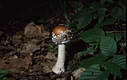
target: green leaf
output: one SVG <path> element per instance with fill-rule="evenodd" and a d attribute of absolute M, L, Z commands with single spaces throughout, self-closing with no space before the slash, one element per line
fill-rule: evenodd
<path fill-rule="evenodd" d="M 95 28 L 97 27 L 90 29 L 82 33 L 81 36 L 82 40 L 87 43 L 93 42 L 97 42 L 101 40 L 100 39 L 104 36 L 105 36 L 105 34 L 103 30 L 99 28 Z"/>
<path fill-rule="evenodd" d="M 112 9 L 110 14 L 113 18 L 117 19 L 118 18 L 122 15 L 122 9 L 118 7 L 116 7 Z"/>
<path fill-rule="evenodd" d="M 122 21 L 126 21 L 126 14 L 122 14 L 122 16 L 120 16 L 120 18 Z"/>
<path fill-rule="evenodd" d="M 115 33 L 114 36 L 115 34 L 115 38 L 117 42 L 122 39 L 123 35 L 122 33 Z"/>
<path fill-rule="evenodd" d="M 8 71 L 4 70 L 0 70 L 0 79 L 1 79 L 8 74 Z"/>
<path fill-rule="evenodd" d="M 118 5 L 123 8 L 126 8 L 126 3 L 125 3 L 120 0 L 118 0 Z"/>
<path fill-rule="evenodd" d="M 100 4 L 97 2 L 93 2 L 90 4 L 90 8 L 95 10 L 99 10 L 97 9 L 100 8 Z"/>
<path fill-rule="evenodd" d="M 100 15 L 98 18 L 98 23 L 99 23 L 103 22 L 104 18 L 104 15 Z"/>
<path fill-rule="evenodd" d="M 77 56 L 79 60 L 81 55 L 89 54 L 93 54 L 94 52 L 93 47 L 89 47 L 88 49 L 87 47 L 87 50 L 79 52 L 78 52 Z"/>
<path fill-rule="evenodd" d="M 116 77 L 116 76 L 121 77 L 122 77 L 122 73 L 121 73 L 120 69 L 126 69 L 126 56 L 122 55 L 117 55 L 115 56 L 110 60 L 109 61 L 102 64 L 106 71 L 107 71 Z"/>
<path fill-rule="evenodd" d="M 103 37 L 101 40 L 100 45 L 100 49 L 102 54 L 108 56 L 110 56 L 116 53 L 117 51 L 117 47 L 116 43 L 114 39 L 110 37 Z"/>
<path fill-rule="evenodd" d="M 107 18 L 103 23 L 103 25 L 110 25 L 115 23 L 113 22 L 117 21 L 113 18 Z"/>
<path fill-rule="evenodd" d="M 96 80 L 108 80 L 108 78 L 110 74 L 108 71 L 104 71 L 99 75 L 98 76 Z"/>
<path fill-rule="evenodd" d="M 108 76 L 110 74 L 105 72 L 100 71 L 100 67 L 99 64 L 95 64 L 91 65 L 85 72 L 83 72 L 81 76 L 78 80 L 108 80 Z"/>
<path fill-rule="evenodd" d="M 79 80 L 108 80 L 109 73 L 110 74 L 111 74 L 115 76 L 116 78 L 116 76 L 121 77 L 122 75 L 120 69 L 126 69 L 126 56 L 122 55 L 116 55 L 111 59 L 106 62 L 105 60 L 107 57 L 103 55 L 99 54 L 97 55 L 94 56 L 94 57 L 87 59 L 89 60 L 85 60 L 79 64 L 82 65 L 79 67 L 83 67 L 87 70 L 86 71 L 82 73 L 81 78 L 80 76 Z M 100 69 L 99 65 L 102 67 L 104 67 L 104 70 L 102 71 L 100 71 Z"/>
<path fill-rule="evenodd" d="M 85 51 L 78 52 L 77 57 L 79 60 L 80 58 L 80 56 L 83 55 L 87 54 L 87 50 Z"/>
<path fill-rule="evenodd" d="M 5 77 L 3 78 L 1 79 L 3 80 L 9 80 Z"/>
<path fill-rule="evenodd" d="M 4 70 L 0 70 L 0 76 L 2 74 L 3 75 L 7 75 L 8 73 L 8 71 Z"/>
<path fill-rule="evenodd" d="M 103 4 L 106 2 L 113 3 L 113 1 L 111 0 L 101 0 L 100 3 Z"/>
<path fill-rule="evenodd" d="M 86 69 L 90 67 L 91 65 L 96 64 L 100 64 L 104 63 L 104 61 L 107 57 L 101 54 L 96 54 L 98 55 L 95 55 L 92 57 L 86 60 L 80 62 L 79 65 L 80 67 L 84 67 Z"/>
<path fill-rule="evenodd" d="M 105 34 L 107 35 L 105 36 L 109 37 L 114 38 L 115 35 L 113 34 L 115 33 L 109 32 Z"/>
<path fill-rule="evenodd" d="M 113 0 L 106 0 L 107 2 L 112 3 L 113 3 Z"/>
<path fill-rule="evenodd" d="M 112 60 L 112 62 L 118 65 L 122 68 L 126 69 L 126 56 L 122 55 L 118 55 L 114 56 L 114 58 Z"/>
<path fill-rule="evenodd" d="M 106 36 L 113 38 L 115 38 L 116 42 L 117 42 L 122 39 L 123 35 L 122 33 L 116 33 L 108 32 L 110 33 L 106 33 Z"/>
<path fill-rule="evenodd" d="M 105 14 L 107 10 L 106 8 L 99 8 L 97 12 L 98 18 L 98 23 L 104 22 L 103 21 L 105 17 Z"/>
<path fill-rule="evenodd" d="M 106 0 L 100 0 L 100 3 L 103 4 L 104 4 Z"/>
<path fill-rule="evenodd" d="M 115 64 L 111 62 L 105 62 L 103 66 L 104 66 L 105 70 L 114 75 L 114 76 L 118 76 L 121 77 L 122 76 L 120 71 L 121 67 L 120 66 Z"/>
<path fill-rule="evenodd" d="M 79 30 L 86 27 L 92 20 L 92 18 L 91 11 L 86 10 L 88 9 L 85 9 L 81 10 L 81 11 L 77 13 L 76 18 L 77 23 L 78 21 L 77 28 Z"/>
<path fill-rule="evenodd" d="M 83 17 L 79 18 L 78 22 L 79 22 L 77 25 L 77 29 L 79 30 L 86 27 L 91 21 L 92 19 L 92 17 L 88 15 L 84 15 Z"/>
<path fill-rule="evenodd" d="M 76 67 L 71 60 L 70 62 L 69 60 L 69 67 L 68 65 L 69 71 L 69 72 L 73 72 L 76 68 Z"/>
<path fill-rule="evenodd" d="M 126 7 L 123 7 L 122 12 L 122 16 L 121 14 L 120 18 L 122 21 L 126 21 Z"/>

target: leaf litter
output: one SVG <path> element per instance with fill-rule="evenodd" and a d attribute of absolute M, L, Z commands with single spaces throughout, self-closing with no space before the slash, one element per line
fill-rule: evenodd
<path fill-rule="evenodd" d="M 49 45 L 54 45 L 53 41 L 52 43 L 50 32 L 49 32 L 45 30 L 43 25 L 37 25 L 33 22 L 29 22 L 25 27 L 23 32 L 17 32 L 14 34 L 10 36 L 7 35 L 1 31 L 0 32 L 0 36 L 2 36 L 1 38 L 0 39 L 0 70 L 5 70 L 9 72 L 9 76 L 7 76 L 8 80 L 68 80 L 68 79 L 65 78 L 70 77 L 70 73 L 68 72 L 63 73 L 58 75 L 53 73 L 52 71 L 52 67 L 55 65 L 57 58 L 57 46 L 56 46 L 53 48 L 49 48 Z M 53 50 L 49 51 L 51 50 L 49 49 L 55 49 Z M 74 79 L 69 79 L 69 80 L 73 80 Z M 3 36 L 1 35 L 5 35 Z"/>
<path fill-rule="evenodd" d="M 75 78 L 78 78 L 82 72 L 76 71 L 73 72 L 73 74 L 68 71 L 65 72 L 61 74 L 56 74 L 52 72 L 52 68 L 55 64 L 57 60 L 57 45 L 55 45 L 52 41 L 50 32 L 46 30 L 42 24 L 41 25 L 37 25 L 33 22 L 30 22 L 25 26 L 24 31 L 19 31 L 12 35 L 11 36 L 4 33 L 5 32 L 0 31 L 0 66 L 0 70 L 5 70 L 9 72 L 8 77 L 7 75 L 8 80 L 75 80 Z M 74 74 L 78 74 L 79 75 L 74 75 Z"/>

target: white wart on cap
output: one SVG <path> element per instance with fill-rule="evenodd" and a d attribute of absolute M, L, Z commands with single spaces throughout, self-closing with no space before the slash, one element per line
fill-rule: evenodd
<path fill-rule="evenodd" d="M 52 41 L 56 44 L 66 43 L 70 41 L 71 37 L 70 36 L 71 30 L 67 29 L 69 28 L 65 26 L 57 26 L 53 29 L 52 36 Z"/>

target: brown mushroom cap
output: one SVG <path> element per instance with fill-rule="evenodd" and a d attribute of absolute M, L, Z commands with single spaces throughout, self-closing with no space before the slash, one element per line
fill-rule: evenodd
<path fill-rule="evenodd" d="M 55 44 L 62 43 L 66 43 L 71 40 L 69 39 L 71 38 L 70 35 L 71 31 L 67 28 L 69 27 L 63 26 L 59 25 L 61 26 L 56 26 L 53 30 L 52 34 L 52 38 L 53 42 L 57 43 Z"/>
<path fill-rule="evenodd" d="M 62 34 L 61 33 L 66 31 L 69 30 L 67 27 L 63 26 L 57 26 L 53 29 L 53 33 L 56 35 Z"/>

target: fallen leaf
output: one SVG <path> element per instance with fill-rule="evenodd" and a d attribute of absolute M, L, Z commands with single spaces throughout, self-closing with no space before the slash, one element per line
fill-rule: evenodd
<path fill-rule="evenodd" d="M 76 69 L 76 70 L 72 72 L 72 74 L 75 78 L 77 80 L 80 76 L 85 70 L 85 68 L 78 68 L 80 69 Z"/>
<path fill-rule="evenodd" d="M 20 53 L 25 56 L 28 55 L 29 55 L 35 51 L 40 49 L 40 45 L 36 45 L 36 43 L 34 43 L 31 41 L 28 42 L 23 44 L 22 43 L 22 48 Z"/>
<path fill-rule="evenodd" d="M 22 68 L 28 69 L 30 64 L 32 64 L 32 58 L 30 56 L 26 56 L 25 58 L 26 59 L 18 58 L 14 56 L 14 57 L 1 61 L 0 62 L 0 66 L 1 64 L 0 69 L 1 70 L 7 70 L 9 72 L 15 73 L 19 73 L 20 72 Z"/>
<path fill-rule="evenodd" d="M 47 59 L 53 60 L 57 60 L 57 57 L 55 55 L 57 54 L 55 53 L 48 52 L 46 56 L 44 57 Z"/>
<path fill-rule="evenodd" d="M 24 33 L 25 37 L 32 38 L 42 38 L 47 36 L 48 38 L 50 33 L 43 30 L 43 28 L 44 30 L 43 25 L 37 25 L 33 22 L 32 22 L 28 24 L 27 24 L 25 28 Z"/>

